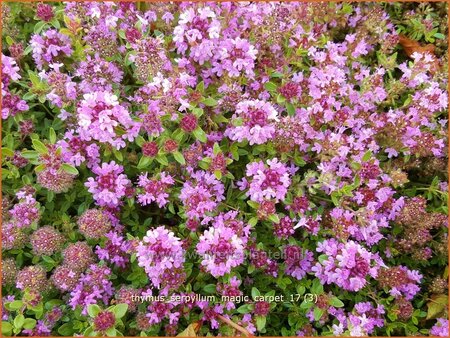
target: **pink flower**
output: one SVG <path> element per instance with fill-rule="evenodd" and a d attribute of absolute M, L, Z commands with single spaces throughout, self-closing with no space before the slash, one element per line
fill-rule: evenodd
<path fill-rule="evenodd" d="M 245 244 L 243 238 L 236 233 L 232 228 L 218 223 L 211 227 L 200 236 L 200 240 L 196 247 L 198 254 L 202 256 L 202 266 L 216 278 L 224 275 L 230 272 L 232 268 L 242 264 L 244 260 L 244 246 Z"/>
<path fill-rule="evenodd" d="M 190 218 L 203 218 L 207 212 L 211 212 L 216 209 L 217 206 L 220 201 L 224 200 L 224 187 L 222 183 L 216 179 L 214 175 L 203 171 L 196 171 L 198 172 L 191 171 L 190 174 L 192 180 L 185 182 L 179 196 L 183 204 L 186 211 L 186 215 Z"/>
<path fill-rule="evenodd" d="M 15 204 L 13 208 L 9 212 L 11 216 L 11 223 L 16 227 L 21 228 L 25 228 L 30 227 L 33 223 L 37 223 L 41 217 L 39 209 L 39 204 L 32 195 L 28 194 L 19 194 L 18 192 L 17 196 L 19 200 L 19 203 Z"/>
<path fill-rule="evenodd" d="M 108 92 L 95 92 L 83 95 L 83 99 L 77 110 L 78 126 L 78 132 L 83 140 L 88 141 L 93 139 L 104 143 L 108 143 L 117 149 L 126 147 L 125 140 L 133 141 L 138 135 L 140 127 L 140 123 L 133 120 L 130 115 L 129 111 L 123 106 L 119 104 L 117 96 Z M 123 129 L 123 133 L 119 134 L 117 129 Z"/>
<path fill-rule="evenodd" d="M 97 166 L 92 170 L 97 176 L 95 180 L 91 176 L 85 184 L 85 186 L 89 188 L 88 191 L 92 193 L 95 201 L 98 205 L 103 206 L 114 207 L 120 205 L 120 199 L 125 196 L 127 187 L 131 185 L 131 182 L 123 172 L 123 167 L 115 163 L 115 160 L 108 163 L 102 163 L 102 166 Z"/>
<path fill-rule="evenodd" d="M 70 294 L 70 299 L 69 304 L 73 310 L 79 305 L 82 307 L 82 314 L 87 316 L 87 307 L 92 304 L 97 304 L 102 301 L 104 304 L 108 304 L 110 299 L 114 292 L 114 289 L 112 283 L 109 279 L 111 271 L 107 266 L 96 265 L 92 264 L 86 273 L 81 276 L 78 283 Z"/>
<path fill-rule="evenodd" d="M 158 206 L 162 209 L 169 202 L 167 198 L 169 197 L 168 188 L 174 184 L 175 182 L 172 176 L 164 172 L 159 173 L 159 178 L 155 178 L 151 179 L 147 178 L 148 173 L 143 174 L 139 175 L 138 181 L 138 185 L 141 189 L 142 192 L 137 194 L 138 202 L 143 205 L 147 205 L 153 202 L 157 202 Z"/>
<path fill-rule="evenodd" d="M 164 288 L 165 290 L 177 288 L 184 280 L 183 266 L 185 259 L 181 240 L 163 226 L 154 229 L 148 230 L 146 235 L 137 247 L 137 253 L 138 265 L 144 268 L 150 280 L 155 287 L 159 289 Z M 179 272 L 178 278 L 174 278 L 174 272 Z"/>
<path fill-rule="evenodd" d="M 12 58 L 3 54 L 1 55 L 2 65 L 2 81 L 6 81 L 5 77 L 14 81 L 18 81 L 21 77 L 19 73 L 20 69 L 17 65 L 16 61 Z"/>
<path fill-rule="evenodd" d="M 217 59 L 213 63 L 212 71 L 216 73 L 218 76 L 222 76 L 224 72 L 227 72 L 230 77 L 237 77 L 244 73 L 249 77 L 253 77 L 257 51 L 254 46 L 250 44 L 248 40 L 237 37 L 234 39 L 227 39 L 220 42 L 220 47 L 215 57 Z"/>
<path fill-rule="evenodd" d="M 33 58 L 35 62 L 38 69 L 41 70 L 45 64 L 47 65 L 56 61 L 57 58 L 72 55 L 73 51 L 71 47 L 71 43 L 70 38 L 66 35 L 60 33 L 54 29 L 49 29 L 41 35 L 34 34 L 31 39 L 30 44 L 33 49 Z"/>
<path fill-rule="evenodd" d="M 349 241 L 345 243 L 338 243 L 335 239 L 330 239 L 318 244 L 317 252 L 321 252 L 325 255 L 323 260 L 320 261 L 311 269 L 324 285 L 334 283 L 345 290 L 354 291 L 358 291 L 364 287 L 367 283 L 366 277 L 370 276 L 376 279 L 380 266 L 384 266 L 384 264 L 379 256 L 368 251 L 354 241 Z"/>
<path fill-rule="evenodd" d="M 258 100 L 252 101 L 243 101 L 237 104 L 235 113 L 232 119 L 231 125 L 225 130 L 225 136 L 229 137 L 231 140 L 238 141 L 248 140 L 250 145 L 257 144 L 263 144 L 273 137 L 275 130 L 274 122 L 278 121 L 278 113 L 270 103 Z"/>
<path fill-rule="evenodd" d="M 274 159 L 266 161 L 267 167 L 262 161 L 254 162 L 247 164 L 246 176 L 252 178 L 247 195 L 252 201 L 261 202 L 265 199 L 276 199 L 277 202 L 284 199 L 291 182 L 289 169 L 275 157 Z"/>
<path fill-rule="evenodd" d="M 64 135 L 64 139 L 58 141 L 58 146 L 62 148 L 61 154 L 64 161 L 65 162 L 75 166 L 80 166 L 82 163 L 87 162 L 86 165 L 89 169 L 97 165 L 100 160 L 100 147 L 96 143 L 82 140 L 80 136 L 75 134 L 74 130 L 68 130 Z"/>

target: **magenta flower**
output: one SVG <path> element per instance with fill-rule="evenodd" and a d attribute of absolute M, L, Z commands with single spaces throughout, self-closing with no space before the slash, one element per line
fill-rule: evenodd
<path fill-rule="evenodd" d="M 436 323 L 430 330 L 430 335 L 435 336 L 449 337 L 449 322 L 447 319 L 443 318 L 438 318 Z"/>
<path fill-rule="evenodd" d="M 147 177 L 148 173 L 143 174 L 139 175 L 138 180 L 138 187 L 142 188 L 140 194 L 139 192 L 137 196 L 139 204 L 146 205 L 150 204 L 155 201 L 161 209 L 166 206 L 169 201 L 168 199 L 169 195 L 168 191 L 170 186 L 172 186 L 175 182 L 172 176 L 165 172 L 161 172 L 159 175 L 159 178 L 150 179 Z"/>
<path fill-rule="evenodd" d="M 197 253 L 203 258 L 201 263 L 204 268 L 216 278 L 224 275 L 230 272 L 232 268 L 242 264 L 244 260 L 244 248 L 245 244 L 243 239 L 230 227 L 215 224 L 203 233 L 200 237 L 199 242 L 196 247 Z"/>
<path fill-rule="evenodd" d="M 11 210 L 8 211 L 11 216 L 11 223 L 15 226 L 19 228 L 25 228 L 30 227 L 33 223 L 37 223 L 41 216 L 39 211 L 40 207 L 38 203 L 32 195 L 25 193 L 20 192 L 16 194 L 19 199 L 19 203 L 15 204 Z"/>
<path fill-rule="evenodd" d="M 84 185 L 89 188 L 88 191 L 93 194 L 93 198 L 99 206 L 103 206 L 114 207 L 120 205 L 120 199 L 125 196 L 127 187 L 131 185 L 131 182 L 123 172 L 123 167 L 115 163 L 115 160 L 108 163 L 102 163 L 101 168 L 99 165 L 93 169 L 93 173 L 97 175 L 96 179 L 90 177 Z"/>
<path fill-rule="evenodd" d="M 18 67 L 15 59 L 2 54 L 1 56 L 2 64 L 2 82 L 7 82 L 6 84 L 10 81 L 8 80 L 16 81 L 20 79 L 21 79 L 21 75 L 19 74 L 20 68 Z"/>
<path fill-rule="evenodd" d="M 79 166 L 83 163 L 86 162 L 87 167 L 90 168 L 97 166 L 100 160 L 100 147 L 96 143 L 82 140 L 80 136 L 75 134 L 74 130 L 68 130 L 64 135 L 64 139 L 58 141 L 58 146 L 60 146 L 62 150 L 61 152 L 63 160 L 68 163 L 74 166 Z"/>
<path fill-rule="evenodd" d="M 125 268 L 129 262 L 130 255 L 132 248 L 132 243 L 123 236 L 116 232 L 110 230 L 105 236 L 107 239 L 105 243 L 101 246 L 97 246 L 95 252 L 99 259 L 115 265 L 122 268 Z"/>
<path fill-rule="evenodd" d="M 215 56 L 215 60 L 213 63 L 212 71 L 215 72 L 218 76 L 222 76 L 226 72 L 231 77 L 238 77 L 242 73 L 250 77 L 253 77 L 257 51 L 254 46 L 250 44 L 248 40 L 237 37 L 234 39 L 227 39 L 220 42 L 220 47 Z"/>
<path fill-rule="evenodd" d="M 87 316 L 87 307 L 92 304 L 97 304 L 102 301 L 104 304 L 108 304 L 114 291 L 112 283 L 109 279 L 111 271 L 108 267 L 92 264 L 86 273 L 82 274 L 78 283 L 70 294 L 69 305 L 74 309 L 78 306 L 82 306 L 82 314 Z"/>
<path fill-rule="evenodd" d="M 378 254 L 371 253 L 358 244 L 353 241 L 349 241 L 346 243 L 338 243 L 335 239 L 330 239 L 318 244 L 317 252 L 321 252 L 326 255 L 322 261 L 317 263 L 312 269 L 316 276 L 325 284 L 329 284 L 333 283 L 346 290 L 353 291 L 357 291 L 363 288 L 367 283 L 367 277 L 376 278 L 379 270 L 384 264 Z"/>
<path fill-rule="evenodd" d="M 183 266 L 185 259 L 184 255 L 185 253 L 180 239 L 175 236 L 174 233 L 161 226 L 152 230 L 148 230 L 146 235 L 137 247 L 137 253 L 138 265 L 144 268 L 151 282 L 156 288 L 166 290 L 175 288 L 183 282 L 184 278 L 176 278 L 172 275 L 174 271 L 183 271 Z"/>
<path fill-rule="evenodd" d="M 232 118 L 231 125 L 225 130 L 225 136 L 229 137 L 231 140 L 241 142 L 244 140 L 248 140 L 250 145 L 257 144 L 263 144 L 272 138 L 275 132 L 274 122 L 278 121 L 278 113 L 270 103 L 258 100 L 252 101 L 242 101 L 237 104 L 235 113 Z"/>
<path fill-rule="evenodd" d="M 284 248 L 285 270 L 286 274 L 294 277 L 299 280 L 305 277 L 307 273 L 311 272 L 312 264 L 313 260 L 314 260 L 312 251 L 306 250 L 302 251 L 301 247 L 294 245 L 289 245 Z"/>
<path fill-rule="evenodd" d="M 137 137 L 140 127 L 140 123 L 132 119 L 128 110 L 123 106 L 119 104 L 117 96 L 108 92 L 99 91 L 91 93 L 84 94 L 83 99 L 77 109 L 78 128 L 77 130 L 83 140 L 87 141 L 94 140 L 104 143 L 108 143 L 117 149 L 126 147 L 125 140 L 132 141 Z M 124 132 L 117 133 L 120 128 Z"/>
<path fill-rule="evenodd" d="M 247 193 L 251 200 L 258 202 L 262 202 L 266 199 L 275 199 L 277 202 L 284 199 L 291 182 L 291 174 L 288 168 L 276 158 L 266 161 L 267 167 L 262 161 L 254 162 L 247 164 L 246 176 L 251 178 L 249 189 Z"/>
<path fill-rule="evenodd" d="M 79 85 L 80 90 L 84 93 L 88 93 L 102 91 L 111 92 L 113 88 L 112 84 L 120 84 L 123 77 L 123 72 L 117 65 L 112 62 L 106 61 L 96 54 L 94 58 L 88 55 L 86 61 L 81 61 L 76 71 L 75 75 L 83 79 Z"/>
<path fill-rule="evenodd" d="M 207 61 L 211 60 L 215 51 L 216 45 L 214 41 L 219 38 L 221 27 L 220 21 L 218 20 L 215 12 L 210 7 L 207 6 L 196 9 L 190 8 L 180 14 L 178 23 L 173 32 L 173 40 L 177 49 L 177 52 L 183 55 L 189 50 L 189 54 L 192 59 L 202 65 Z"/>
<path fill-rule="evenodd" d="M 222 183 L 216 179 L 214 175 L 203 171 L 191 171 L 190 176 L 191 180 L 184 183 L 179 197 L 183 204 L 186 211 L 186 215 L 190 218 L 204 218 L 207 212 L 212 212 L 217 206 L 220 201 L 224 200 L 224 187 Z"/>
<path fill-rule="evenodd" d="M 44 65 L 47 65 L 56 61 L 62 57 L 71 56 L 73 52 L 70 39 L 68 36 L 60 33 L 54 29 L 49 29 L 41 35 L 34 34 L 31 39 L 30 44 L 33 49 L 33 58 L 39 70 L 43 69 Z"/>

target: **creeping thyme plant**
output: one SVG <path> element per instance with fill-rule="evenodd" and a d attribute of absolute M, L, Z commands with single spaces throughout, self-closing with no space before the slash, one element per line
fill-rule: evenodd
<path fill-rule="evenodd" d="M 447 157 L 447 3 L 169 2 L 11 2 L 2 4 L 2 334 L 8 336 L 62 336 L 259 335 L 282 336 L 348 335 L 395 336 L 448 336 Z"/>

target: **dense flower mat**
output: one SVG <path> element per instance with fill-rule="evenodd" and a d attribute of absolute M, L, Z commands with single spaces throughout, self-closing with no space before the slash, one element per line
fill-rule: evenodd
<path fill-rule="evenodd" d="M 2 92 L 2 257 L 3 335 L 247 335 L 447 335 L 447 111 L 447 4 L 313 3 L 67 3 L 3 3 Z"/>

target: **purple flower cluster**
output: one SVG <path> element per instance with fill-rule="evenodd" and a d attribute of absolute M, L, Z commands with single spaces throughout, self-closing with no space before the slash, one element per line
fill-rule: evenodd
<path fill-rule="evenodd" d="M 206 213 L 214 211 L 218 205 L 218 203 L 224 200 L 224 185 L 213 175 L 204 171 L 191 171 L 190 176 L 191 180 L 187 180 L 183 185 L 179 197 L 185 207 L 186 215 L 190 218 L 196 218 L 198 219 L 206 217 Z"/>
<path fill-rule="evenodd" d="M 213 219 L 213 225 L 202 234 L 196 247 L 196 251 L 202 258 L 201 265 L 216 278 L 224 275 L 230 272 L 232 268 L 236 267 L 244 262 L 244 251 L 248 236 L 249 231 L 249 227 L 240 222 L 235 220 L 236 213 L 231 212 L 224 215 L 219 215 Z"/>
<path fill-rule="evenodd" d="M 165 172 L 161 172 L 159 175 L 159 178 L 150 179 L 147 177 L 148 173 L 141 174 L 138 178 L 138 187 L 142 188 L 142 192 L 137 194 L 137 198 L 140 204 L 147 205 L 155 201 L 161 209 L 166 206 L 169 201 L 167 198 L 169 197 L 168 188 L 174 184 L 175 182 L 172 176 Z"/>
<path fill-rule="evenodd" d="M 420 334 L 448 335 L 447 313 L 440 309 L 447 289 L 448 224 L 447 213 L 448 92 L 447 88 L 445 4 L 411 6 L 402 4 L 290 2 L 100 2 L 2 4 L 2 67 L 2 267 L 3 316 L 2 335 L 68 335 L 170 335 L 224 336 L 253 335 L 346 336 Z M 239 301 L 222 298 L 280 294 L 291 295 L 281 302 L 258 299 Z M 207 294 L 217 299 L 182 299 Z M 136 297 L 159 297 L 149 302 Z"/>
<path fill-rule="evenodd" d="M 88 141 L 92 140 L 96 140 L 102 143 L 107 143 L 118 149 L 126 147 L 125 140 L 133 141 L 138 134 L 140 129 L 140 123 L 133 120 L 127 108 L 120 104 L 116 95 L 106 91 L 94 91 L 96 92 L 84 94 L 81 102 L 77 110 L 78 129 L 77 130 L 82 140 Z M 122 136 L 117 133 L 120 128 Z"/>
<path fill-rule="evenodd" d="M 132 245 L 131 241 L 126 239 L 118 233 L 113 231 L 109 231 L 105 236 L 107 239 L 105 243 L 101 246 L 97 246 L 95 252 L 100 260 L 103 260 L 111 264 L 113 264 L 121 268 L 125 268 L 129 262 L 129 257 L 132 250 Z"/>
<path fill-rule="evenodd" d="M 258 100 L 253 101 L 243 101 L 238 103 L 236 107 L 235 113 L 231 122 L 231 126 L 225 131 L 225 135 L 231 139 L 240 142 L 244 140 L 248 140 L 250 145 L 257 144 L 262 144 L 271 139 L 275 132 L 274 122 L 278 121 L 278 113 L 270 103 Z"/>
<path fill-rule="evenodd" d="M 82 314 L 87 315 L 87 307 L 91 304 L 96 304 L 102 300 L 104 304 L 108 304 L 109 300 L 113 294 L 114 290 L 113 285 L 109 278 L 111 274 L 111 270 L 107 267 L 93 264 L 89 268 L 86 273 L 82 274 L 79 280 L 70 295 L 69 305 L 74 309 L 78 306 L 82 306 Z"/>
<path fill-rule="evenodd" d="M 115 207 L 119 205 L 121 200 L 126 194 L 127 189 L 131 184 L 131 182 L 123 172 L 124 171 L 123 166 L 115 163 L 115 161 L 111 161 L 110 163 L 104 163 L 100 166 L 97 166 L 92 169 L 92 172 L 97 175 L 96 179 L 89 177 L 85 185 L 90 193 L 92 193 L 94 199 L 99 206 Z"/>
<path fill-rule="evenodd" d="M 385 265 L 378 254 L 373 254 L 354 241 L 349 241 L 345 243 L 340 243 L 333 239 L 322 241 L 318 245 L 316 251 L 325 255 L 323 258 L 312 267 L 312 272 L 325 284 L 329 284 L 334 283 L 346 290 L 353 291 L 357 291 L 363 288 L 367 283 L 367 277 L 377 278 L 379 269 Z"/>
<path fill-rule="evenodd" d="M 266 161 L 267 166 L 262 161 L 254 162 L 247 164 L 246 176 L 251 179 L 250 183 L 245 182 L 242 187 L 244 190 L 248 183 L 249 187 L 247 194 L 252 201 L 261 202 L 266 199 L 269 200 L 273 199 L 277 202 L 284 199 L 286 197 L 287 191 L 291 183 L 291 175 L 293 174 L 292 170 L 276 158 Z"/>
<path fill-rule="evenodd" d="M 72 56 L 73 50 L 71 47 L 70 38 L 54 29 L 50 29 L 46 31 L 41 35 L 34 34 L 30 40 L 30 44 L 33 49 L 33 58 L 35 62 L 38 69 L 41 70 L 46 66 L 50 64 L 55 63 L 58 61 L 63 61 L 63 57 Z"/>
<path fill-rule="evenodd" d="M 174 233 L 168 230 L 165 227 L 161 226 L 152 230 L 148 230 L 146 235 L 137 247 L 137 257 L 139 266 L 143 267 L 153 285 L 157 288 L 163 290 L 174 289 L 182 283 L 184 279 L 182 271 L 185 259 L 184 252 L 180 239 L 175 236 Z M 177 270 L 179 274 L 177 276 Z"/>

